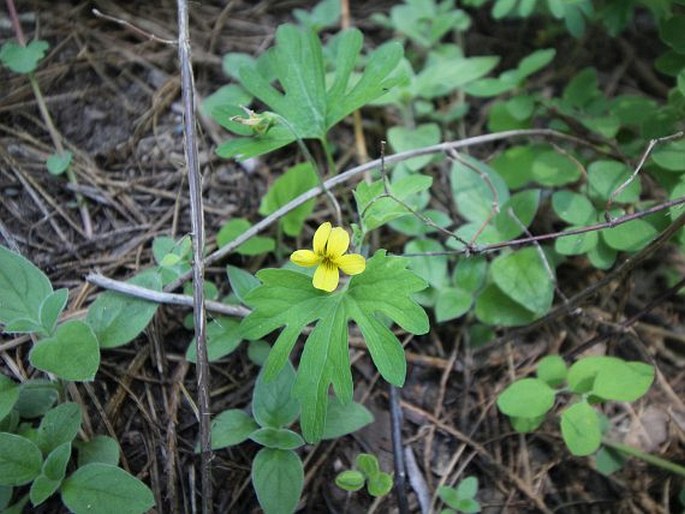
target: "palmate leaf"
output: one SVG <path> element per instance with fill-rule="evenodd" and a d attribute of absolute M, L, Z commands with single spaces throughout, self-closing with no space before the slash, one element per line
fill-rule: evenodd
<path fill-rule="evenodd" d="M 382 95 L 400 79 L 389 77 L 390 72 L 396 68 L 403 54 L 402 46 L 397 43 L 389 43 L 380 47 L 369 56 L 364 70 L 358 80 L 352 85 L 351 77 L 363 43 L 362 33 L 355 28 L 340 33 L 334 59 L 335 67 L 332 81 L 327 88 L 322 46 L 317 35 L 312 30 L 303 30 L 293 25 L 286 24 L 279 27 L 276 34 L 276 46 L 270 50 L 272 57 L 271 62 L 281 90 L 271 84 L 271 79 L 262 74 L 256 64 L 247 63 L 240 68 L 238 75 L 242 86 L 250 93 L 287 121 L 288 126 L 279 124 L 261 135 L 250 138 L 237 138 L 223 144 L 216 150 L 219 155 L 226 158 L 237 156 L 242 159 L 256 156 L 281 147 L 299 138 L 324 140 L 328 130 L 347 115 Z"/>
<path fill-rule="evenodd" d="M 241 330 L 247 339 L 258 339 L 273 331 L 283 327 L 265 364 L 265 380 L 273 379 L 285 364 L 300 334 L 308 324 L 316 324 L 306 340 L 293 390 L 302 407 L 301 424 L 305 439 L 310 442 L 318 441 L 323 435 L 328 399 L 328 389 L 331 384 L 337 396 L 344 404 L 352 400 L 353 388 L 348 349 L 348 324 L 352 320 L 362 333 L 374 363 L 383 377 L 390 383 L 400 386 L 405 382 L 406 366 L 403 349 L 398 339 L 376 315 L 381 314 L 391 319 L 406 331 L 415 334 L 425 334 L 429 328 L 428 318 L 424 310 L 412 299 L 412 295 L 426 287 L 426 283 L 407 268 L 407 262 L 404 258 L 387 256 L 383 249 L 368 260 L 365 272 L 351 278 L 348 287 L 331 294 L 315 289 L 309 276 L 295 271 L 280 269 L 265 269 L 256 274 L 263 284 L 246 294 L 245 302 L 254 311 L 242 321 Z"/>

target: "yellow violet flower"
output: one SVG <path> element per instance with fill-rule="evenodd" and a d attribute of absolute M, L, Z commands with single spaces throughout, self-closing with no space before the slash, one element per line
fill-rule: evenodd
<path fill-rule="evenodd" d="M 318 289 L 329 292 L 335 291 L 339 283 L 339 269 L 349 275 L 356 275 L 362 273 L 366 268 L 365 258 L 359 254 L 352 254 L 344 255 L 349 246 L 350 239 L 348 233 L 341 227 L 333 228 L 330 222 L 325 222 L 316 230 L 313 240 L 313 250 L 297 250 L 291 255 L 290 260 L 299 266 L 310 267 L 318 265 L 313 278 L 313 286 Z"/>

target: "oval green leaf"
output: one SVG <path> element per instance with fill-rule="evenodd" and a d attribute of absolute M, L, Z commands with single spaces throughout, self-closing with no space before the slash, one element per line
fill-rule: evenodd
<path fill-rule="evenodd" d="M 601 441 L 601 434 L 599 418 L 596 411 L 589 405 L 587 401 L 580 401 L 564 411 L 561 416 L 561 426 L 562 436 L 567 446 L 573 455 L 580 456 L 586 456 L 592 454 L 600 447 Z"/>
<path fill-rule="evenodd" d="M 524 378 L 515 382 L 510 385 L 498 396 L 497 405 L 500 411 L 505 414 L 513 417 L 534 418 L 545 415 L 554 405 L 555 397 L 555 391 L 551 388 L 542 380 L 535 378 Z"/>

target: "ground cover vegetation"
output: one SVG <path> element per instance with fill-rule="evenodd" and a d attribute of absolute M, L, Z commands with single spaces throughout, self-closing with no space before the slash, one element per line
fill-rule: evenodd
<path fill-rule="evenodd" d="M 685 512 L 684 302 L 685 228 L 685 3 L 679 0 L 463 0 L 349 2 L 109 3 L 8 2 L 0 54 L 0 239 L 0 513 L 291 512 Z"/>

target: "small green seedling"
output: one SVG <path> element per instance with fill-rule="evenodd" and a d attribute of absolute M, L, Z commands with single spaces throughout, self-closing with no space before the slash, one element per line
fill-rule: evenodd
<path fill-rule="evenodd" d="M 336 476 L 335 482 L 338 487 L 347 491 L 352 492 L 360 490 L 366 485 L 367 491 L 371 496 L 377 497 L 387 495 L 391 490 L 393 486 L 393 477 L 388 473 L 381 471 L 377 457 L 371 454 L 362 453 L 357 456 L 354 469 L 347 470 L 340 473 Z"/>
<path fill-rule="evenodd" d="M 231 409 L 221 412 L 212 420 L 211 429 L 212 449 L 217 450 L 242 443 L 249 439 L 262 446 L 252 462 L 252 483 L 261 506 L 266 514 L 289 514 L 295 511 L 304 485 L 303 464 L 296 450 L 306 444 L 299 433 L 287 428 L 297 420 L 300 414 L 300 404 L 292 395 L 296 375 L 293 367 L 288 361 L 273 380 L 266 380 L 264 368 L 259 374 L 253 393 L 251 415 L 240 409 Z M 373 421 L 373 417 L 367 409 L 354 401 L 344 405 L 332 397 L 328 404 L 322 439 L 333 439 L 355 431 Z M 260 355 L 261 363 L 265 357 L 261 348 L 255 348 L 254 355 Z"/>
<path fill-rule="evenodd" d="M 455 514 L 460 513 L 471 514 L 480 512 L 481 508 L 480 504 L 475 498 L 478 491 L 478 479 L 472 475 L 461 480 L 456 487 L 442 486 L 438 488 L 438 494 L 442 501 L 450 507 L 441 511 L 441 514 Z"/>
<path fill-rule="evenodd" d="M 601 446 L 603 429 L 601 417 L 594 405 L 610 400 L 626 402 L 636 401 L 646 393 L 654 380 L 655 369 L 649 364 L 606 356 L 594 356 L 582 358 L 568 368 L 560 356 L 547 356 L 538 363 L 537 377 L 520 379 L 510 385 L 498 396 L 497 405 L 500 411 L 508 416 L 516 430 L 523 433 L 532 431 L 540 426 L 560 395 L 571 394 L 571 400 L 560 416 L 562 437 L 572 455 L 585 456 L 595 453 Z"/>

